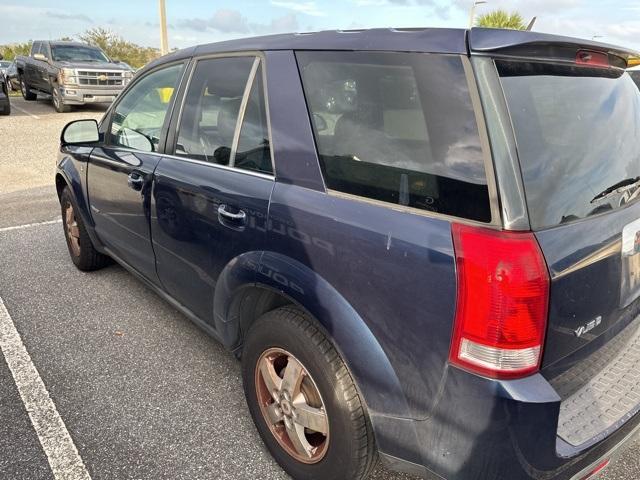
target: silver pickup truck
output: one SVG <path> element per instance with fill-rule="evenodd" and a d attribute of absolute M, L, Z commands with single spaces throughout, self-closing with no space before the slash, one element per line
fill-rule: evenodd
<path fill-rule="evenodd" d="M 55 109 L 59 112 L 68 112 L 72 105 L 82 105 L 90 103 L 111 103 L 129 82 L 134 74 L 129 67 L 111 59 L 99 48 L 80 43 L 61 41 L 34 41 L 29 57 L 21 56 L 16 58 L 18 74 L 22 94 L 25 100 L 35 100 L 38 94 L 50 95 Z"/>

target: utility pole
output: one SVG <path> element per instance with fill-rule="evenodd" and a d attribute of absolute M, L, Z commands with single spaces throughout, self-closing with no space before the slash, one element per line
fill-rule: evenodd
<path fill-rule="evenodd" d="M 166 17 L 166 11 L 165 0 L 159 0 L 159 7 L 160 29 L 160 47 L 161 55 L 166 55 L 169 51 L 167 30 Z"/>
<path fill-rule="evenodd" d="M 475 12 L 477 5 L 489 3 L 487 1 L 481 0 L 475 0 L 472 6 L 470 11 L 469 24 L 469 28 L 471 28 L 474 26 L 475 16 Z"/>

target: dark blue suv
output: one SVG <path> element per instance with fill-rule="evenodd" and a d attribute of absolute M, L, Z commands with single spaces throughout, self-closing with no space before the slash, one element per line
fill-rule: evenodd
<path fill-rule="evenodd" d="M 242 359 L 247 404 L 263 440 L 280 465 L 296 480 L 365 479 L 380 457 L 389 468 L 452 480 L 586 479 L 600 472 L 640 426 L 640 150 L 640 92 L 624 69 L 632 52 L 605 44 L 535 33 L 493 30 L 399 29 L 281 35 L 200 46 L 173 53 L 144 68 L 98 123 L 81 119 L 63 130 L 56 179 L 70 256 L 80 270 L 94 270 L 115 259 Z"/>

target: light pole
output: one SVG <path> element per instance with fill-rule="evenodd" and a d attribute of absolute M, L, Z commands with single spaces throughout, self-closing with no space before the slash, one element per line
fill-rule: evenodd
<path fill-rule="evenodd" d="M 166 11 L 165 0 L 159 0 L 159 8 L 160 30 L 160 47 L 161 55 L 167 54 L 169 50 L 168 41 L 167 31 L 166 16 Z"/>
<path fill-rule="evenodd" d="M 488 3 L 487 1 L 481 0 L 475 0 L 470 10 L 469 24 L 469 28 L 472 28 L 474 23 L 475 17 L 476 6 L 479 5 Z"/>

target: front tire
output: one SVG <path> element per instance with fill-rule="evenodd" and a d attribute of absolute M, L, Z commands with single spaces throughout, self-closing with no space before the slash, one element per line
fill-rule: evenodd
<path fill-rule="evenodd" d="M 62 218 L 66 242 L 68 247 L 69 253 L 74 264 L 79 270 L 86 271 L 93 271 L 104 267 L 110 263 L 109 257 L 97 251 L 94 246 L 87 232 L 78 208 L 74 199 L 68 187 L 65 187 L 60 198 Z"/>
<path fill-rule="evenodd" d="M 20 81 L 21 91 L 23 98 L 27 101 L 35 101 L 37 98 L 37 94 L 33 93 L 23 77 L 20 77 Z"/>
<path fill-rule="evenodd" d="M 57 86 L 53 88 L 52 95 L 52 102 L 56 112 L 61 113 L 67 113 L 71 111 L 71 107 L 65 104 L 61 96 L 59 88 Z"/>
<path fill-rule="evenodd" d="M 242 366 L 243 382 L 247 404 L 260 435 L 273 456 L 283 469 L 295 480 L 361 480 L 367 478 L 375 466 L 377 458 L 374 438 L 367 412 L 347 367 L 329 340 L 308 315 L 296 307 L 286 306 L 267 313 L 255 322 L 249 330 L 243 350 Z"/>

